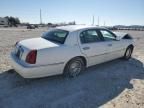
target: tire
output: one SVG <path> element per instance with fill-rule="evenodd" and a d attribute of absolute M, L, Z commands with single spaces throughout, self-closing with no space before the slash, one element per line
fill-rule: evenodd
<path fill-rule="evenodd" d="M 64 70 L 64 76 L 67 77 L 75 77 L 79 75 L 81 71 L 82 72 L 85 68 L 84 62 L 81 58 L 77 57 L 73 59 L 68 62 Z"/>
<path fill-rule="evenodd" d="M 130 46 L 126 49 L 126 51 L 123 58 L 126 60 L 129 60 L 131 58 L 133 50 L 133 48 L 134 47 Z"/>

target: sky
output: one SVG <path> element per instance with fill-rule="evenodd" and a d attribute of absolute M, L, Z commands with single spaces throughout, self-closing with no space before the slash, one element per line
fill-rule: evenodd
<path fill-rule="evenodd" d="M 19 17 L 22 23 L 23 22 L 35 23 L 34 24 L 40 23 L 40 8 L 42 11 L 42 19 L 43 23 L 56 23 L 65 22 L 76 21 L 77 24 L 84 24 L 91 25 L 92 23 L 92 18 L 94 15 L 95 21 L 95 25 L 99 24 L 98 23 L 98 16 L 99 18 L 99 22 L 101 26 L 103 26 L 105 21 L 105 25 L 109 26 L 116 25 L 144 25 L 144 0 L 1 0 L 0 5 L 0 17 L 10 16 Z"/>

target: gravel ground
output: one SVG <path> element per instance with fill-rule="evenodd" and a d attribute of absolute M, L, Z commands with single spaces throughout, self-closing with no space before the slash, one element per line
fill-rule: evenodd
<path fill-rule="evenodd" d="M 4 29 L 0 28 L 0 108 L 94 108 L 98 107 L 105 108 L 144 108 L 144 65 L 143 67 L 144 59 L 144 32 L 140 31 L 123 31 L 129 33 L 135 38 L 136 46 L 132 59 L 128 61 L 124 61 L 119 59 L 91 67 L 89 68 L 79 76 L 76 78 L 68 79 L 61 76 L 56 76 L 38 79 L 25 79 L 18 75 L 12 68 L 10 64 L 9 55 L 15 43 L 18 41 L 26 38 L 39 37 L 46 29 L 27 30 L 25 29 L 10 28 Z"/>

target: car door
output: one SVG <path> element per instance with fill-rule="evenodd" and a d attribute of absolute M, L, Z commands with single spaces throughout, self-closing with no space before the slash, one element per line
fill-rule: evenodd
<path fill-rule="evenodd" d="M 103 40 L 99 33 L 98 33 L 96 29 L 90 29 L 86 30 L 80 31 L 79 36 L 79 43 L 81 51 L 87 58 L 88 62 L 87 65 L 89 66 L 97 64 L 105 61 L 105 57 L 106 49 L 103 43 Z"/>
<path fill-rule="evenodd" d="M 105 29 L 101 29 L 99 30 L 104 39 L 104 43 L 106 47 L 106 53 L 105 58 L 106 56 L 106 61 L 107 61 L 117 58 L 122 57 L 124 54 L 125 49 L 124 48 L 125 45 L 122 44 L 120 39 L 119 42 L 117 39 L 116 41 L 116 36 L 110 31 Z"/>

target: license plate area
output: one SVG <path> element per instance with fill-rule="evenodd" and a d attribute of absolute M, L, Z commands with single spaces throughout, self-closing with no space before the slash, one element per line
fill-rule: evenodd
<path fill-rule="evenodd" d="M 16 47 L 15 52 L 16 57 L 20 59 L 21 58 L 24 51 L 22 47 L 20 46 L 18 47 Z"/>

